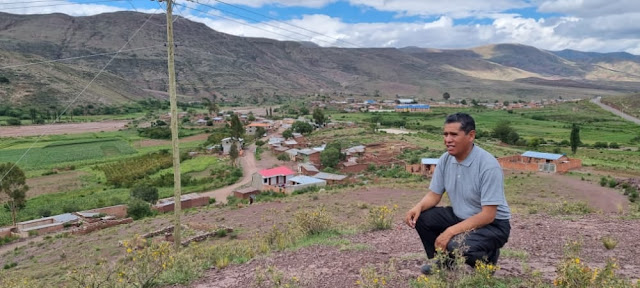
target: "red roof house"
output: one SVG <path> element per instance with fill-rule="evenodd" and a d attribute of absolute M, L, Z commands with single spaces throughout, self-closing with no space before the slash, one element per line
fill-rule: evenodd
<path fill-rule="evenodd" d="M 289 168 L 285 166 L 275 167 L 277 168 L 266 169 L 262 170 L 254 174 L 252 178 L 252 187 L 263 190 L 263 185 L 274 186 L 284 186 L 287 182 L 287 180 L 295 175 L 295 172 Z"/>

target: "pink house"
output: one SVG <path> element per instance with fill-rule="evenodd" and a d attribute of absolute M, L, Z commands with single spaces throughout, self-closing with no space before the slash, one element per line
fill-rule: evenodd
<path fill-rule="evenodd" d="M 252 187 L 262 190 L 264 190 L 265 186 L 284 186 L 287 182 L 287 180 L 295 175 L 295 172 L 289 168 L 285 166 L 275 167 L 277 168 L 266 169 L 262 170 L 256 173 L 252 176 Z"/>

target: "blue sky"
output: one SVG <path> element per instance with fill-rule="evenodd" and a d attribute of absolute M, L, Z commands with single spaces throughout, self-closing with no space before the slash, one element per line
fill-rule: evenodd
<path fill-rule="evenodd" d="M 399 47 L 414 46 L 438 49 L 452 49 L 469 48 L 500 43 L 517 43 L 549 50 L 573 49 L 583 51 L 640 53 L 640 1 L 636 0 L 391 0 L 200 0 L 194 1 L 178 0 L 174 12 L 191 20 L 201 22 L 218 31 L 240 36 L 273 38 L 280 40 L 311 41 L 322 46 L 357 47 Z M 146 0 L 112 1 L 98 0 L 25 0 L 21 2 L 14 0 L 0 0 L 0 11 L 17 14 L 38 14 L 58 12 L 76 16 L 82 16 L 124 10 L 134 10 L 147 13 L 158 13 L 160 6 L 157 2 Z"/>

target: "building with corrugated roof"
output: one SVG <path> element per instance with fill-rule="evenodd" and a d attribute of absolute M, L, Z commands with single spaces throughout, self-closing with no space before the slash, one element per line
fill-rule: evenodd
<path fill-rule="evenodd" d="M 498 158 L 498 161 L 503 169 L 509 169 L 521 171 L 536 171 L 554 173 L 564 173 L 570 170 L 581 168 L 581 159 L 570 158 L 563 154 L 559 154 L 531 151 L 527 151 L 522 154 Z"/>

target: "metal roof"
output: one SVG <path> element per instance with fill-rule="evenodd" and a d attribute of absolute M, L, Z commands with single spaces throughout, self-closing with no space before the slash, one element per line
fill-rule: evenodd
<path fill-rule="evenodd" d="M 437 164 L 439 159 L 437 158 L 422 158 L 421 161 L 422 164 L 425 165 L 435 165 Z"/>
<path fill-rule="evenodd" d="M 312 164 L 308 163 L 304 163 L 299 165 L 304 168 L 306 170 L 310 172 L 319 172 L 319 170 Z"/>
<path fill-rule="evenodd" d="M 430 109 L 430 105 L 426 104 L 408 104 L 406 105 L 398 105 L 397 104 L 396 109 Z"/>
<path fill-rule="evenodd" d="M 288 180 L 288 181 L 297 183 L 301 185 L 311 184 L 326 183 L 326 181 L 321 179 L 304 175 L 298 175 Z"/>
<path fill-rule="evenodd" d="M 259 171 L 259 174 L 267 178 L 275 176 L 295 175 L 295 172 L 285 166 L 281 166 L 274 168 L 270 169 L 266 169 Z"/>
<path fill-rule="evenodd" d="M 560 154 L 556 154 L 540 152 L 530 151 L 526 151 L 526 152 L 521 155 L 521 156 L 534 158 L 538 158 L 552 160 L 557 160 L 564 156 L 565 155 Z"/>
<path fill-rule="evenodd" d="M 314 178 L 322 179 L 327 180 L 335 180 L 339 181 L 344 179 L 348 177 L 344 175 L 333 174 L 331 173 L 321 172 L 315 175 L 314 174 Z"/>

